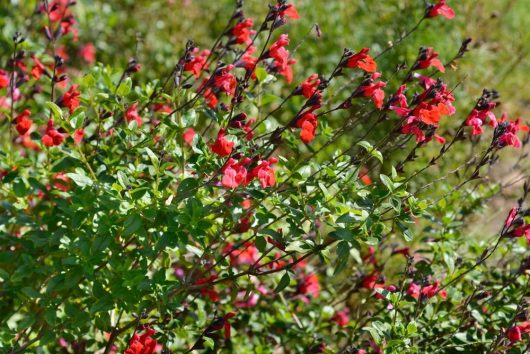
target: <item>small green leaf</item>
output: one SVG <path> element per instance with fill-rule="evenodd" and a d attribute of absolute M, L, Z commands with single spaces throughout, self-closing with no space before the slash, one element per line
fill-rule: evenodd
<path fill-rule="evenodd" d="M 93 182 L 88 176 L 80 174 L 74 173 L 67 173 L 66 176 L 67 176 L 74 181 L 77 185 L 81 187 L 92 186 L 93 184 Z"/>
<path fill-rule="evenodd" d="M 387 176 L 383 174 L 380 174 L 380 179 L 381 181 L 385 186 L 388 190 L 392 192 L 394 190 L 394 186 L 392 180 Z"/>
<path fill-rule="evenodd" d="M 52 112 L 53 117 L 57 120 L 62 120 L 63 118 L 63 114 L 61 108 L 58 106 L 53 102 L 46 102 L 45 104 Z"/>
<path fill-rule="evenodd" d="M 136 214 L 130 214 L 126 219 L 124 223 L 124 235 L 127 236 L 132 234 L 139 230 L 142 226 L 143 223 L 141 218 L 140 215 Z"/>
<path fill-rule="evenodd" d="M 267 77 L 267 72 L 264 68 L 260 67 L 258 67 L 255 69 L 255 73 L 257 78 L 259 82 L 263 82 Z"/>
<path fill-rule="evenodd" d="M 281 292 L 284 289 L 290 284 L 290 277 L 288 272 L 285 272 L 277 286 L 274 291 L 277 293 Z"/>

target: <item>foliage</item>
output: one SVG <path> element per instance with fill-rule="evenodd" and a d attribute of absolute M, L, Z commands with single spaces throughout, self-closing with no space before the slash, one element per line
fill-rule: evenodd
<path fill-rule="evenodd" d="M 444 0 L 428 5 L 404 2 L 417 19 L 402 18 L 403 32 L 389 26 L 361 30 L 357 42 L 373 41 L 373 48 L 338 49 L 344 40 L 337 29 L 332 48 L 324 50 L 301 35 L 294 42 L 290 32 L 299 30 L 308 5 L 297 7 L 283 0 L 259 11 L 239 1 L 229 8 L 225 2 L 211 4 L 212 11 L 228 19 L 209 43 L 184 42 L 177 55 L 163 38 L 148 37 L 142 56 L 126 36 L 117 36 L 115 48 L 93 34 L 82 34 L 83 19 L 94 15 L 87 3 L 61 0 L 2 8 L 4 58 L 0 72 L 0 108 L 3 143 L 0 155 L 0 286 L 2 319 L 0 349 L 6 352 L 131 353 L 175 352 L 301 353 L 496 352 L 524 353 L 529 350 L 528 304 L 530 273 L 530 214 L 527 203 L 530 186 L 524 173 L 529 129 L 521 119 L 499 110 L 499 92 L 486 88 L 473 99 L 465 89 L 459 98 L 462 60 L 472 69 L 470 38 L 439 53 L 436 34 L 463 20 Z M 117 27 L 124 15 L 102 4 L 101 19 L 91 18 L 95 32 Z M 387 8 L 359 1 L 360 18 L 377 17 L 370 6 L 376 6 L 388 17 L 401 6 L 389 0 Z M 424 32 L 434 48 L 408 42 Z M 395 35 L 388 46 L 374 39 L 383 33 Z M 494 222 L 495 231 L 483 225 L 484 212 Z M 488 202 L 504 200 L 496 216 Z M 163 1 L 150 4 L 164 18 Z M 209 28 L 196 28 L 198 36 L 210 37 Z M 261 17 L 246 17 L 247 10 L 260 12 Z M 93 35 L 98 44 L 80 41 Z M 505 197 L 517 190 L 517 202 Z M 124 51 L 132 56 L 120 66 Z M 115 4 L 135 7 L 134 0 Z M 319 39 L 321 27 L 310 28 Z M 328 2 L 340 9 L 343 2 Z"/>

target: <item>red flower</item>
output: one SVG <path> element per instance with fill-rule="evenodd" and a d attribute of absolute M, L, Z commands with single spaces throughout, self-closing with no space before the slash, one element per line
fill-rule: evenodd
<path fill-rule="evenodd" d="M 300 16 L 295 7 L 291 4 L 286 4 L 288 5 L 284 5 L 280 11 L 279 10 L 278 15 L 282 18 L 288 17 L 289 18 L 296 20 L 300 18 Z M 278 5 L 275 6 L 278 7 Z"/>
<path fill-rule="evenodd" d="M 413 67 L 413 70 L 424 69 L 433 66 L 441 72 L 445 72 L 445 68 L 442 62 L 437 58 L 439 55 L 438 53 L 434 52 L 432 47 L 424 48 L 420 49 L 420 54 L 419 58 Z"/>
<path fill-rule="evenodd" d="M 231 152 L 235 143 L 228 140 L 225 136 L 225 129 L 221 128 L 218 133 L 216 140 L 210 147 L 210 150 L 214 153 L 222 157 L 230 155 Z"/>
<path fill-rule="evenodd" d="M 522 144 L 520 140 L 516 135 L 519 130 L 523 131 L 528 132 L 530 129 L 529 127 L 525 125 L 520 123 L 521 118 L 517 118 L 516 120 L 509 122 L 507 120 L 507 114 L 504 112 L 500 120 L 503 125 L 505 129 L 503 133 L 499 138 L 497 144 L 499 147 L 512 146 L 516 148 L 521 148 Z"/>
<path fill-rule="evenodd" d="M 242 185 L 247 185 L 247 170 L 242 164 L 238 162 L 234 159 L 230 158 L 226 163 L 223 169 L 223 177 L 221 182 L 224 187 L 229 188 L 236 188 Z"/>
<path fill-rule="evenodd" d="M 296 123 L 297 127 L 301 128 L 300 137 L 302 141 L 306 143 L 310 143 L 314 139 L 316 131 L 318 124 L 317 116 L 312 112 L 305 112 L 298 118 Z"/>
<path fill-rule="evenodd" d="M 381 110 L 383 105 L 385 94 L 382 88 L 386 86 L 386 83 L 381 81 L 375 82 L 373 81 L 380 77 L 380 73 L 374 73 L 371 78 L 371 83 L 365 86 L 362 86 L 361 88 L 363 96 L 372 98 L 376 107 Z"/>
<path fill-rule="evenodd" d="M 251 36 L 257 32 L 249 29 L 254 25 L 254 21 L 252 18 L 248 18 L 236 24 L 232 29 L 230 33 L 234 36 L 236 44 L 244 44 L 242 43 L 250 44 L 251 40 Z"/>
<path fill-rule="evenodd" d="M 183 139 L 187 144 L 191 146 L 196 133 L 193 128 L 187 128 L 182 135 Z"/>
<path fill-rule="evenodd" d="M 136 102 L 131 105 L 128 108 L 125 113 L 125 118 L 128 123 L 129 123 L 134 120 L 135 121 L 136 121 L 138 127 L 139 127 L 143 124 L 142 119 L 139 114 L 137 108 L 138 110 L 138 102 Z"/>
<path fill-rule="evenodd" d="M 64 93 L 63 97 L 62 98 L 62 106 L 68 108 L 71 115 L 80 104 L 80 98 L 79 100 L 80 93 L 81 92 L 77 91 L 78 85 L 72 85 L 68 91 Z"/>
<path fill-rule="evenodd" d="M 96 50 L 95 46 L 91 43 L 87 43 L 80 49 L 79 54 L 84 61 L 91 65 L 95 63 L 96 59 Z"/>
<path fill-rule="evenodd" d="M 0 89 L 3 88 L 7 87 L 9 86 L 10 78 L 7 72 L 1 69 L 0 70 Z"/>
<path fill-rule="evenodd" d="M 409 286 L 408 290 L 407 288 L 407 294 L 412 297 L 416 299 L 418 299 L 420 294 L 420 286 L 414 283 L 411 283 Z"/>
<path fill-rule="evenodd" d="M 15 118 L 16 128 L 16 129 L 20 135 L 25 135 L 30 129 L 32 125 L 32 121 L 29 118 L 30 114 L 31 116 L 31 111 L 26 109 Z"/>
<path fill-rule="evenodd" d="M 365 167 L 363 167 L 359 172 L 359 174 L 358 175 L 362 183 L 367 186 L 371 185 L 373 183 L 372 180 L 368 174 L 368 169 Z"/>
<path fill-rule="evenodd" d="M 236 66 L 231 64 L 219 70 L 215 73 L 213 84 L 214 86 L 224 91 L 226 95 L 230 96 L 234 95 L 237 84 L 237 81 L 234 75 L 229 72 Z"/>
<path fill-rule="evenodd" d="M 381 278 L 382 278 L 380 274 L 375 271 L 368 275 L 363 278 L 361 283 L 362 287 L 367 289 L 382 288 L 384 287 L 384 280 L 383 282 Z"/>
<path fill-rule="evenodd" d="M 298 292 L 302 294 L 308 294 L 315 298 L 319 298 L 321 288 L 319 283 L 319 279 L 317 275 L 313 273 L 309 275 L 302 279 L 300 286 L 299 284 Z"/>
<path fill-rule="evenodd" d="M 346 63 L 346 67 L 351 68 L 359 68 L 367 72 L 372 73 L 376 72 L 377 68 L 377 64 L 369 54 L 368 56 L 369 48 L 363 48 L 361 51 L 349 57 Z"/>
<path fill-rule="evenodd" d="M 333 321 L 339 325 L 340 327 L 344 327 L 347 326 L 350 320 L 349 315 L 349 308 L 345 308 L 344 310 L 336 312 L 334 316 L 332 317 L 332 321 Z"/>
<path fill-rule="evenodd" d="M 35 64 L 31 70 L 32 76 L 35 80 L 38 80 L 46 70 L 45 66 L 40 61 L 37 57 L 33 55 L 32 58 Z"/>
<path fill-rule="evenodd" d="M 84 137 L 85 132 L 83 128 L 76 129 L 73 135 L 73 139 L 76 144 L 80 144 Z"/>
<path fill-rule="evenodd" d="M 271 69 L 286 77 L 288 83 L 292 82 L 293 73 L 290 65 L 291 65 L 297 62 L 293 59 L 289 59 L 289 51 L 285 49 L 285 46 L 289 44 L 288 34 L 282 34 L 276 42 L 272 44 L 268 52 L 264 56 L 267 58 L 273 58 L 274 60 Z"/>
<path fill-rule="evenodd" d="M 517 207 L 513 207 L 510 211 L 505 221 L 505 228 L 509 228 L 515 219 L 518 213 L 518 209 L 519 210 Z"/>
<path fill-rule="evenodd" d="M 207 58 L 210 54 L 210 50 L 203 50 L 202 53 L 194 57 L 193 58 L 193 59 L 189 61 L 184 64 L 184 71 L 191 71 L 196 78 L 198 79 L 200 76 L 202 70 L 207 68 L 208 67 L 206 63 L 207 62 Z M 193 48 L 195 49 L 191 52 L 194 54 L 198 53 L 199 49 L 197 48 Z"/>
<path fill-rule="evenodd" d="M 438 293 L 444 300 L 447 296 L 447 293 L 443 290 L 438 292 L 439 287 L 440 283 L 439 281 L 436 281 L 432 284 L 427 286 L 422 289 L 422 294 L 429 298 L 435 297 L 434 296 Z"/>
<path fill-rule="evenodd" d="M 308 77 L 305 81 L 300 84 L 299 89 L 306 98 L 309 99 L 316 93 L 320 84 L 321 80 L 320 80 L 318 75 L 316 74 L 312 74 L 312 75 Z"/>
<path fill-rule="evenodd" d="M 277 162 L 276 158 L 271 158 L 267 161 L 261 161 L 251 172 L 251 176 L 259 179 L 262 188 L 272 187 L 276 182 L 275 177 L 275 172 L 271 165 Z"/>
<path fill-rule="evenodd" d="M 521 330 L 518 326 L 514 326 L 510 328 L 509 328 L 506 333 L 506 337 L 513 343 L 513 342 L 517 342 L 522 340 L 522 335 Z"/>
<path fill-rule="evenodd" d="M 218 100 L 217 96 L 215 95 L 211 89 L 212 88 L 207 88 L 202 94 L 206 101 L 208 106 L 213 109 L 217 106 Z"/>
<path fill-rule="evenodd" d="M 427 17 L 435 17 L 440 15 L 445 17 L 448 19 L 452 19 L 455 17 L 455 13 L 453 9 L 447 5 L 446 4 L 446 0 L 439 0 L 438 4 L 430 6 L 428 9 Z"/>
<path fill-rule="evenodd" d="M 254 243 L 250 242 L 246 242 L 238 249 L 233 250 L 234 244 L 230 243 L 222 250 L 226 254 L 230 254 L 230 263 L 233 265 L 251 265 L 258 261 L 259 257 L 259 252 Z"/>
<path fill-rule="evenodd" d="M 156 348 L 158 344 L 156 340 L 151 337 L 156 333 L 151 327 L 147 327 L 144 332 L 141 336 L 135 333 L 129 342 L 128 348 L 124 352 L 124 354 L 151 354 L 155 353 Z"/>
<path fill-rule="evenodd" d="M 64 140 L 64 135 L 54 128 L 53 120 L 49 119 L 47 127 L 45 133 L 46 134 L 42 137 L 42 141 L 44 145 L 49 147 L 53 146 L 57 146 L 61 144 Z"/>
<path fill-rule="evenodd" d="M 67 177 L 64 172 L 60 172 L 55 174 L 52 176 L 52 182 L 54 187 L 65 192 L 67 192 L 70 188 L 70 178 Z"/>
<path fill-rule="evenodd" d="M 242 56 L 240 60 L 238 60 L 235 64 L 236 67 L 240 67 L 244 68 L 248 71 L 252 71 L 251 78 L 255 80 L 256 79 L 255 70 L 257 63 L 258 59 L 253 57 L 252 54 L 258 49 L 254 46 L 249 46 L 245 52 Z"/>
<path fill-rule="evenodd" d="M 201 295 L 203 295 L 207 296 L 210 300 L 214 302 L 218 302 L 220 299 L 219 293 L 210 287 L 206 286 L 207 287 L 201 287 L 200 290 Z M 213 275 L 207 278 L 202 278 L 198 280 L 194 283 L 194 285 L 198 285 L 209 284 L 217 279 L 217 275 Z"/>

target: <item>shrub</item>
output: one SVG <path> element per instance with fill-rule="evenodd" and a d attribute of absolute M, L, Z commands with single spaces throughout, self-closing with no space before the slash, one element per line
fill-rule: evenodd
<path fill-rule="evenodd" d="M 413 64 L 398 64 L 393 72 L 378 73 L 378 61 L 406 43 L 427 22 L 452 20 L 456 12 L 443 0 L 426 7 L 421 18 L 375 56 L 369 48 L 344 49 L 332 70 L 299 80 L 294 50 L 304 43 L 292 44 L 286 29 L 301 17 L 294 5 L 282 0 L 270 6 L 261 22 L 245 16 L 242 1 L 237 1 L 225 27 L 209 48 L 200 48 L 189 40 L 170 72 L 156 80 L 136 79 L 145 68 L 133 57 L 124 68 L 95 64 L 95 46 L 77 42 L 75 0 L 41 1 L 23 31 L 12 34 L 9 57 L 0 73 L 0 86 L 4 148 L 0 156 L 0 266 L 2 324 L 0 334 L 5 352 L 131 353 L 220 351 L 245 353 L 490 352 L 525 353 L 530 329 L 528 318 L 530 215 L 526 202 L 530 189 L 524 169 L 529 128 L 519 119 L 499 112 L 499 93 L 486 89 L 467 112 L 455 111 L 458 84 L 451 88 L 440 78 L 468 52 L 470 38 L 444 63 L 433 47 L 421 47 Z M 496 218 L 499 230 L 490 232 L 478 219 L 486 204 L 514 186 L 521 191 L 518 201 Z M 494 178 L 499 167 L 508 172 L 506 178 Z"/>

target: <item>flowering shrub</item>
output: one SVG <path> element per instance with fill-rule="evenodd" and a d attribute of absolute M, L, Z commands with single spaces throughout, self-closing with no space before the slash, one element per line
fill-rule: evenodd
<path fill-rule="evenodd" d="M 415 62 L 397 65 L 394 72 L 378 72 L 378 60 L 402 45 L 428 21 L 449 21 L 459 14 L 444 0 L 427 6 L 421 18 L 386 48 L 376 53 L 368 48 L 344 49 L 332 71 L 301 77 L 297 74 L 296 48 L 287 31 L 303 16 L 293 4 L 281 0 L 270 6 L 264 19 L 246 18 L 242 0 L 237 2 L 225 28 L 209 48 L 200 48 L 190 40 L 175 60 L 173 70 L 157 80 L 137 80 L 144 67 L 134 57 L 122 68 L 96 64 L 97 51 L 92 43 L 79 43 L 75 0 L 39 1 L 34 18 L 10 38 L 10 54 L 0 71 L 0 98 L 3 146 L 0 156 L 0 281 L 2 300 L 1 347 L 7 352 L 127 353 L 184 352 L 292 353 L 499 352 L 523 353 L 529 351 L 530 214 L 527 203 L 530 187 L 524 172 L 529 127 L 521 120 L 499 110 L 499 93 L 486 89 L 467 112 L 456 111 L 457 86 L 451 87 L 442 79 L 468 51 L 470 39 L 465 39 L 457 53 L 439 53 L 432 47 L 421 47 Z M 495 232 L 475 221 L 488 203 L 514 186 L 520 194 L 512 209 L 503 210 Z M 497 179 L 496 165 L 511 173 Z"/>

